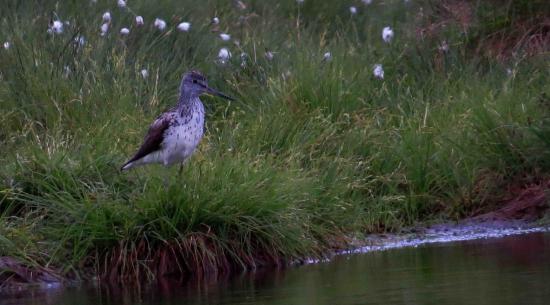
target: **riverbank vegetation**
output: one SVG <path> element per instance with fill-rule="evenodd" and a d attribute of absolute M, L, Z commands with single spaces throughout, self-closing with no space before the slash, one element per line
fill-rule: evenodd
<path fill-rule="evenodd" d="M 22 266 L 77 279 L 99 276 L 115 281 L 126 279 L 152 279 L 159 275 L 200 275 L 278 264 L 305 257 L 321 256 L 335 247 L 345 247 L 351 235 L 393 230 L 425 222 L 459 219 L 496 208 L 505 193 L 506 186 L 542 183 L 550 167 L 550 78 L 548 59 L 548 8 L 544 1 L 435 1 L 283 1 L 127 1 L 91 1 L 11 1 L 1 9 L 0 92 L 0 256 L 13 258 Z M 234 103 L 204 96 L 207 115 L 205 139 L 180 176 L 176 167 L 148 166 L 120 174 L 119 166 L 135 151 L 153 118 L 175 102 L 181 74 L 195 68 L 207 75 L 211 85 L 237 98 Z M 16 268 L 0 264 L 1 280 L 22 276 Z M 143 16 L 144 24 L 136 23 L 136 15 Z"/>

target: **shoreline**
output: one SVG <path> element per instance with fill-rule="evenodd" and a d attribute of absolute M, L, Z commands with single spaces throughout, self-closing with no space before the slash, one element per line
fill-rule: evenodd
<path fill-rule="evenodd" d="M 512 197 L 502 202 L 498 208 L 488 212 L 454 222 L 449 221 L 433 224 L 421 224 L 417 226 L 405 228 L 396 233 L 353 233 L 345 238 L 345 246 L 335 245 L 326 249 L 325 255 L 321 258 L 308 257 L 295 259 L 280 258 L 277 264 L 259 265 L 263 269 L 278 268 L 287 266 L 291 267 L 310 264 L 329 262 L 336 256 L 358 254 L 419 246 L 428 244 L 457 242 L 480 239 L 489 239 L 541 232 L 550 232 L 550 222 L 548 216 L 548 205 L 545 191 L 550 187 L 550 182 L 547 181 L 536 187 L 528 187 L 520 190 Z M 10 270 L 14 274 L 6 276 L 0 273 L 0 295 L 15 293 L 35 289 L 62 289 L 77 285 L 95 282 L 104 282 L 110 284 L 118 284 L 114 282 L 109 282 L 108 278 L 104 279 L 98 274 L 76 280 L 69 277 L 56 270 L 43 267 L 29 267 L 19 262 L 16 258 L 5 256 L 0 258 L 0 270 Z M 169 275 L 155 274 L 155 278 L 148 280 L 152 282 L 171 276 Z M 202 276 L 192 274 L 182 278 L 191 281 Z M 205 277 L 215 277 L 221 275 L 224 271 L 219 269 L 220 273 L 206 274 Z M 234 269 L 225 270 L 227 274 L 235 273 Z M 244 270 L 248 273 L 257 269 L 253 268 Z"/>
<path fill-rule="evenodd" d="M 442 224 L 425 228 L 423 232 L 419 233 L 391 234 L 376 234 L 367 238 L 367 245 L 362 246 L 351 250 L 345 250 L 337 253 L 337 255 L 343 255 L 356 254 L 405 248 L 437 243 L 449 243 L 482 239 L 494 239 L 503 238 L 509 236 L 550 232 L 550 225 L 546 225 L 540 226 L 527 223 L 521 223 L 512 221 L 508 223 L 499 222 L 495 223 L 490 222 L 473 224 L 472 223 L 456 224 Z"/>
<path fill-rule="evenodd" d="M 435 243 L 442 244 L 483 239 L 496 239 L 511 236 L 550 232 L 550 224 L 517 220 L 499 221 L 476 221 L 467 220 L 457 223 L 444 223 L 427 226 L 416 227 L 405 230 L 401 233 L 370 234 L 364 239 L 353 238 L 349 249 L 333 251 L 330 255 L 322 259 L 307 258 L 290 262 L 287 267 L 293 268 L 305 265 L 324 263 L 330 263 L 334 257 L 349 255 L 361 254 L 421 246 Z M 54 273 L 46 272 L 44 281 L 31 283 L 12 283 L 0 288 L 0 295 L 10 295 L 28 290 L 56 290 L 65 289 L 79 285 L 94 282 L 94 280 L 70 280 Z"/>
<path fill-rule="evenodd" d="M 479 222 L 468 220 L 456 223 L 444 223 L 427 226 L 416 227 L 399 233 L 392 233 L 370 234 L 366 237 L 361 239 L 355 237 L 349 249 L 334 251 L 329 257 L 322 259 L 309 258 L 294 263 L 293 265 L 304 265 L 330 262 L 334 257 L 339 256 L 370 253 L 398 249 L 416 247 L 431 244 L 441 244 L 475 240 L 484 239 L 496 239 L 510 236 L 550 232 L 550 224 L 540 224 L 537 222 L 528 222 L 515 220 L 501 221 L 487 221 Z"/>

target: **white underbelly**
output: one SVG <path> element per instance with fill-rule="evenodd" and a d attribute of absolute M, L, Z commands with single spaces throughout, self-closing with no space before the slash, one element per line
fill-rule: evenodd
<path fill-rule="evenodd" d="M 192 155 L 198 146 L 203 135 L 203 124 L 197 124 L 193 121 L 195 124 L 187 125 L 181 125 L 167 130 L 165 136 L 161 149 L 149 154 L 140 160 L 139 164 L 156 163 L 161 163 L 167 166 L 176 163 L 182 163 Z M 197 123 L 203 123 L 200 119 Z"/>
<path fill-rule="evenodd" d="M 193 154 L 201 140 L 203 135 L 203 124 L 194 124 L 190 125 L 182 125 L 174 129 L 165 139 L 162 150 L 163 158 L 162 162 L 166 165 L 177 162 L 183 162 Z"/>

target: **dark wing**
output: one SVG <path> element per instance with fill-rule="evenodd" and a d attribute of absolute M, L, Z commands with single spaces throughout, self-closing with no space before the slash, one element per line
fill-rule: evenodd
<path fill-rule="evenodd" d="M 128 164 L 135 161 L 140 159 L 147 155 L 160 149 L 162 143 L 164 139 L 164 133 L 169 126 L 170 121 L 169 117 L 167 113 L 163 113 L 152 123 L 144 139 L 144 142 L 138 151 L 123 167 Z"/>

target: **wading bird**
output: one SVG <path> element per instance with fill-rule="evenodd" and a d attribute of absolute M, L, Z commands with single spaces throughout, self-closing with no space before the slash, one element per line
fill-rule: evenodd
<path fill-rule="evenodd" d="M 199 71 L 191 71 L 184 74 L 181 83 L 178 104 L 167 111 L 159 115 L 156 120 L 152 123 L 145 137 L 142 145 L 135 155 L 120 168 L 124 171 L 139 165 L 154 163 L 161 163 L 167 166 L 176 163 L 181 163 L 180 172 L 185 161 L 192 155 L 199 143 L 203 135 L 204 125 L 204 106 L 199 98 L 201 94 L 205 93 L 219 96 L 230 100 L 234 99 L 208 86 L 206 78 Z"/>

